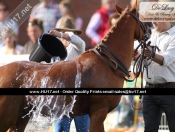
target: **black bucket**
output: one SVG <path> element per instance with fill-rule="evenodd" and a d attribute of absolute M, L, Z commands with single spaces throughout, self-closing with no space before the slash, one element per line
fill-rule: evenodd
<path fill-rule="evenodd" d="M 64 60 L 67 56 L 67 52 L 66 48 L 60 40 L 54 36 L 49 34 L 42 34 L 38 40 L 38 42 L 35 46 L 33 51 L 31 53 L 29 57 L 29 60 L 32 61 L 39 62 L 44 61 L 48 63 L 50 63 L 52 57 L 60 57 L 61 60 Z"/>

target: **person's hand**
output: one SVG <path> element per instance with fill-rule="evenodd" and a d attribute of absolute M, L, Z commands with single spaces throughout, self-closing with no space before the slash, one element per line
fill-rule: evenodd
<path fill-rule="evenodd" d="M 147 57 L 151 57 L 152 55 L 152 51 L 151 46 L 148 50 L 148 48 L 145 48 L 144 56 Z"/>
<path fill-rule="evenodd" d="M 61 33 L 56 30 L 50 30 L 48 34 L 52 35 L 56 37 L 59 37 L 60 39 L 60 35 Z"/>
<path fill-rule="evenodd" d="M 139 50 L 134 50 L 133 56 L 132 56 L 134 61 L 135 59 L 136 61 L 137 57 L 141 54 L 137 51 Z"/>
<path fill-rule="evenodd" d="M 56 37 L 61 38 L 61 40 L 66 39 L 64 40 L 71 41 L 71 37 L 70 39 L 69 34 L 71 35 L 74 33 L 70 32 L 65 32 L 65 33 L 57 31 L 57 30 L 52 29 L 51 32 L 50 30 L 48 34 L 52 35 Z"/>
<path fill-rule="evenodd" d="M 138 50 L 134 50 L 133 57 L 134 57 L 138 54 Z"/>

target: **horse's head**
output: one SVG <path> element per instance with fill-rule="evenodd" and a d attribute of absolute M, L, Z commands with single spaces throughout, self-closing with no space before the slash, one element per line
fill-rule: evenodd
<path fill-rule="evenodd" d="M 140 21 L 139 18 L 139 13 L 137 11 L 137 0 L 136 1 L 136 2 L 131 9 L 128 9 L 128 7 L 124 10 L 119 7 L 116 5 L 116 12 L 122 16 L 120 17 L 126 17 L 127 20 L 129 18 L 131 21 L 130 16 L 133 20 L 134 18 L 137 23 L 136 24 L 135 39 L 140 40 L 145 40 L 145 41 L 149 39 L 151 33 L 151 29 L 147 26 L 147 24 Z M 133 26 L 135 25 L 130 25 Z"/>

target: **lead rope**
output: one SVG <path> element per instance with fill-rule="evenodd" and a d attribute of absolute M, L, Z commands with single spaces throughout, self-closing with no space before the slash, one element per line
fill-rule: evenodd
<path fill-rule="evenodd" d="M 142 67 L 142 63 L 144 59 L 144 54 L 146 46 L 147 48 L 146 41 L 145 42 L 141 41 L 139 45 L 136 49 L 136 50 L 141 46 L 143 48 L 143 52 L 141 54 L 136 60 L 133 67 L 133 71 L 135 76 L 140 76 L 138 75 L 140 72 L 141 76 L 141 88 L 143 88 L 143 69 L 145 68 Z M 142 103 L 142 95 L 139 95 L 139 106 L 137 107 L 134 106 L 134 101 L 133 100 L 134 96 L 132 94 L 131 107 L 135 110 L 137 110 L 141 107 Z M 136 77 L 135 88 L 136 88 L 137 79 Z M 134 72 L 135 66 L 136 68 L 136 72 Z M 150 45 L 149 41 L 148 44 L 149 45 Z"/>
<path fill-rule="evenodd" d="M 156 48 L 159 52 L 161 50 L 156 46 L 150 46 L 151 42 L 150 41 L 146 44 L 141 45 L 142 46 L 143 50 L 142 54 L 137 58 L 139 58 L 140 56 L 140 60 L 141 58 L 142 60 L 141 56 L 142 58 L 144 53 L 144 48 L 149 48 L 150 47 L 152 52 L 150 57 L 147 58 L 143 58 L 144 59 L 146 60 L 144 61 L 147 61 L 152 58 L 153 54 L 156 52 Z M 148 78 L 149 78 L 148 75 L 148 71 L 147 66 L 149 66 L 151 62 L 148 64 L 149 63 L 145 64 L 144 65 L 141 69 L 143 70 L 140 71 L 141 75 L 141 88 L 143 88 L 143 77 L 144 67 L 146 67 L 147 77 Z M 142 100 L 142 95 L 139 95 L 139 105 L 136 109 L 136 107 L 134 107 L 133 97 L 132 95 L 131 105 L 134 110 L 138 110 L 141 106 L 142 105 L 142 101 L 141 98 Z M 135 64 L 137 68 L 137 61 L 139 61 L 139 59 L 137 59 L 135 63 L 133 69 L 133 73 L 134 71 L 134 70 Z M 137 79 L 136 77 L 135 87 L 136 87 Z M 133 74 L 135 74 L 140 73 L 136 71 L 137 72 Z M 139 45 L 136 49 L 138 49 Z M 140 66 L 142 66 L 141 64 Z M 142 64 L 142 61 L 141 62 Z"/>
<path fill-rule="evenodd" d="M 139 106 L 137 107 L 134 106 L 134 96 L 132 95 L 131 103 L 131 107 L 135 110 L 139 110 L 137 109 L 141 108 L 142 102 L 142 95 L 139 95 Z M 143 72 L 141 72 L 141 88 L 143 88 Z M 135 86 L 136 88 L 137 79 L 136 77 Z"/>
<path fill-rule="evenodd" d="M 136 87 L 137 81 L 137 77 L 135 83 L 134 87 L 136 88 L 137 86 Z"/>
<path fill-rule="evenodd" d="M 142 95 L 139 95 L 139 103 L 138 107 L 135 107 L 134 104 L 134 96 L 132 95 L 131 103 L 131 107 L 135 110 L 139 110 L 140 107 L 141 109 L 142 103 Z M 141 88 L 143 88 L 143 72 L 141 70 Z M 136 88 L 137 79 L 136 77 L 135 86 Z"/>

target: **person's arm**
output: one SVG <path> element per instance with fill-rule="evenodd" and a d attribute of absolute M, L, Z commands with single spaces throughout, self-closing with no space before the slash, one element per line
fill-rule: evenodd
<path fill-rule="evenodd" d="M 101 24 L 101 17 L 99 13 L 95 13 L 90 20 L 89 24 L 88 25 L 86 31 L 86 35 L 95 42 L 97 43 L 100 42 L 100 37 L 98 33 L 97 34 L 97 30 Z"/>
<path fill-rule="evenodd" d="M 155 53 L 155 54 L 152 59 L 153 61 L 161 65 L 163 65 L 164 57 L 161 55 Z M 145 49 L 145 53 L 144 56 L 146 57 L 150 57 L 152 53 L 149 49 Z"/>
<path fill-rule="evenodd" d="M 161 65 L 163 65 L 164 57 L 161 55 L 155 53 L 155 55 L 152 59 L 153 61 Z M 139 56 L 141 54 L 137 51 L 134 51 L 133 58 L 134 62 Z M 146 57 L 150 57 L 152 53 L 151 52 L 150 50 L 146 49 L 145 48 L 145 52 L 144 56 Z"/>
<path fill-rule="evenodd" d="M 84 52 L 85 50 L 85 42 L 78 36 L 71 32 L 64 32 L 66 33 L 59 32 L 55 30 L 52 30 L 48 33 L 55 36 L 57 36 L 55 37 L 66 39 L 66 40 L 71 42 L 71 45 L 72 43 L 74 47 L 80 52 Z"/>
<path fill-rule="evenodd" d="M 174 60 L 175 62 L 175 37 L 169 44 L 166 51 L 162 53 L 155 53 L 155 54 L 152 59 L 153 61 L 161 65 L 164 65 L 169 66 Z M 147 57 L 151 56 L 151 51 L 147 49 L 145 49 L 145 54 L 143 55 Z"/>
<path fill-rule="evenodd" d="M 155 53 L 155 56 L 152 60 L 157 63 L 161 65 L 163 65 L 164 57 L 160 55 Z"/>
<path fill-rule="evenodd" d="M 76 48 L 77 51 L 81 53 L 83 53 L 85 50 L 85 42 L 78 36 L 71 32 L 65 32 L 64 34 L 68 35 L 70 39 L 71 43 L 69 44 L 73 44 L 74 48 Z"/>
<path fill-rule="evenodd" d="M 60 38 L 66 39 L 67 41 L 71 41 L 71 37 L 70 39 L 69 34 L 57 31 L 58 30 L 52 30 L 48 32 L 50 33 L 49 34 L 54 36 Z"/>

